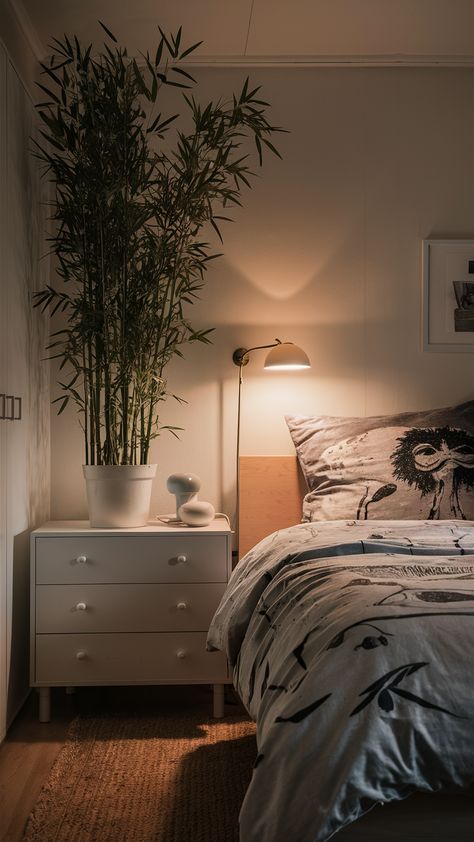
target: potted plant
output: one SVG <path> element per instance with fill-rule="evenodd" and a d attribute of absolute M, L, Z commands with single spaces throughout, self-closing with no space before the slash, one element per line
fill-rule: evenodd
<path fill-rule="evenodd" d="M 52 59 L 41 65 L 46 84 L 39 84 L 45 99 L 37 106 L 44 128 L 36 152 L 55 188 L 52 217 L 56 225 L 50 239 L 60 280 L 37 293 L 34 305 L 65 313 L 65 326 L 51 335 L 50 357 L 60 359 L 62 395 L 58 398 L 60 414 L 71 399 L 76 403 L 84 435 L 84 471 L 92 526 L 141 526 L 148 518 L 151 483 L 156 466 L 148 464 L 151 441 L 165 428 L 176 434 L 177 427 L 159 425 L 159 406 L 169 395 L 165 374 L 167 364 L 189 342 L 209 342 L 209 330 L 194 330 L 186 312 L 199 295 L 208 263 L 217 256 L 201 235 L 208 224 L 218 233 L 224 207 L 240 204 L 241 191 L 250 184 L 248 140 L 253 141 L 261 165 L 263 147 L 278 155 L 269 137 L 279 128 L 270 125 L 265 115 L 268 103 L 257 98 L 259 88 L 251 90 L 248 82 L 226 102 L 209 102 L 203 108 L 189 91 L 196 82 L 181 63 L 199 44 L 182 48 L 181 30 L 170 36 L 161 31 L 156 53 L 138 62 L 119 46 L 113 34 L 102 24 L 107 36 L 102 53 L 94 54 L 91 45 L 84 49 L 76 37 L 54 40 Z M 158 106 L 163 86 L 178 87 L 183 114 L 162 115 Z M 133 512 L 131 488 L 145 484 L 147 491 Z M 182 129 L 177 117 L 184 117 L 191 128 Z M 138 477 L 125 485 L 123 478 Z"/>

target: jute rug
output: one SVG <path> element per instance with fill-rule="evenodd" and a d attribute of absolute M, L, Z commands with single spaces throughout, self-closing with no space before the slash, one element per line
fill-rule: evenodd
<path fill-rule="evenodd" d="M 226 718 L 217 721 L 211 717 L 211 694 L 196 696 L 193 688 L 181 688 L 181 696 L 165 692 L 176 688 L 133 688 L 137 690 L 157 691 L 143 701 L 143 695 L 115 702 L 110 695 L 93 709 L 82 713 L 71 722 L 67 739 L 59 754 L 26 825 L 23 842 L 237 842 L 239 809 L 249 782 L 256 753 L 254 725 L 238 705 L 226 705 Z"/>

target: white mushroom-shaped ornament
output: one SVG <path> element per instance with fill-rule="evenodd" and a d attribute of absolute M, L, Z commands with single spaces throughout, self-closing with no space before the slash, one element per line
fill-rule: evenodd
<path fill-rule="evenodd" d="M 197 499 L 197 492 L 199 491 L 201 484 L 199 477 L 191 473 L 174 473 L 167 478 L 167 490 L 176 497 L 176 517 L 179 521 L 179 516 L 178 511 L 181 506 L 189 501 Z"/>

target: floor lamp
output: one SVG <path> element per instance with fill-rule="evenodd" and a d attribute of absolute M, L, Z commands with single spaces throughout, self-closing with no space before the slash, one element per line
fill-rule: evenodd
<path fill-rule="evenodd" d="M 273 343 L 247 348 L 239 348 L 234 351 L 232 358 L 234 363 L 239 369 L 236 450 L 236 497 L 235 530 L 239 544 L 239 514 L 240 492 L 239 464 L 240 450 L 241 404 L 243 378 L 241 369 L 249 363 L 249 355 L 254 351 L 270 349 L 264 361 L 264 368 L 276 371 L 288 371 L 306 369 L 311 367 L 309 359 L 305 352 L 298 346 L 291 342 L 283 342 L 277 338 Z"/>

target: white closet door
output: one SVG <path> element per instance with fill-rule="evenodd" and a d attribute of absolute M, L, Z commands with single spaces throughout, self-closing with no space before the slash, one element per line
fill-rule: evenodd
<path fill-rule="evenodd" d="M 6 426 L 7 422 L 0 420 L 0 741 L 5 737 L 6 723 L 7 673 L 6 663 L 7 640 L 6 559 Z M 2 189 L 0 193 L 0 394 L 6 394 L 6 337 L 7 315 L 6 297 L 7 287 L 6 252 L 6 191 Z M 6 172 L 6 55 L 0 44 L 0 180 L 4 185 Z M 0 398 L 0 416 L 3 412 L 3 399 Z"/>
<path fill-rule="evenodd" d="M 15 714 L 28 691 L 29 561 L 28 543 L 29 535 L 29 452 L 28 427 L 30 397 L 29 392 L 29 371 L 31 304 L 30 292 L 32 265 L 31 246 L 32 216 L 34 200 L 30 175 L 30 156 L 32 123 L 31 108 L 23 86 L 9 61 L 7 67 L 7 274 L 7 382 L 8 393 L 21 399 L 21 420 L 6 422 L 6 541 L 7 587 L 7 724 Z M 17 399 L 15 409 L 19 416 L 20 403 Z"/>
<path fill-rule="evenodd" d="M 44 259 L 45 245 L 44 241 L 46 206 L 40 204 L 42 188 L 38 163 L 32 154 L 32 135 L 37 132 L 34 107 L 4 49 L 0 43 L 0 392 L 21 398 L 21 420 L 0 420 L 0 742 L 4 737 L 6 728 L 19 709 L 29 689 L 29 531 L 49 517 L 49 365 L 44 359 L 47 340 L 47 319 L 32 308 L 32 294 L 48 281 L 49 261 Z M 15 401 L 15 415 L 20 414 L 20 401 Z M 0 397 L 0 416 L 3 409 L 3 401 Z M 11 402 L 7 401 L 7 412 L 11 411 Z"/>

